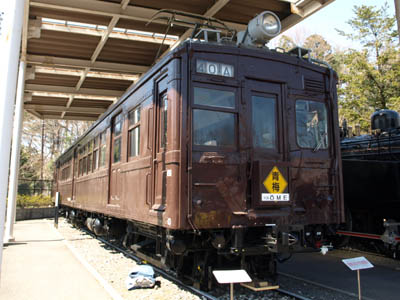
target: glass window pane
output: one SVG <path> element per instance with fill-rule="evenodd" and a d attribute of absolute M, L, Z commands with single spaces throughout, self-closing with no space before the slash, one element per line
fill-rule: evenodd
<path fill-rule="evenodd" d="M 139 122 L 140 120 L 140 109 L 138 108 L 130 112 L 129 113 L 128 115 L 129 123 L 130 126 L 135 124 Z"/>
<path fill-rule="evenodd" d="M 235 115 L 232 113 L 219 112 L 195 109 L 193 112 L 193 123 L 194 135 L 193 139 L 195 145 L 214 146 L 235 146 Z"/>
<path fill-rule="evenodd" d="M 84 157 L 82 161 L 83 168 L 82 173 L 85 174 L 87 173 L 87 157 Z"/>
<path fill-rule="evenodd" d="M 325 104 L 320 102 L 303 100 L 297 100 L 296 103 L 296 119 L 297 141 L 300 147 L 308 148 L 312 148 L 316 150 L 320 149 L 324 149 L 328 148 L 328 139 L 327 118 L 327 114 Z"/>
<path fill-rule="evenodd" d="M 106 157 L 106 145 L 102 145 L 104 146 L 101 146 L 100 151 L 100 167 L 104 166 L 105 165 Z"/>
<path fill-rule="evenodd" d="M 101 132 L 100 139 L 100 144 L 102 145 L 106 143 L 106 129 L 102 134 Z"/>
<path fill-rule="evenodd" d="M 119 138 L 114 140 L 114 145 L 113 150 L 114 148 L 113 155 L 113 162 L 116 163 L 120 161 L 121 159 L 121 138 Z"/>
<path fill-rule="evenodd" d="M 114 135 L 116 136 L 120 134 L 122 129 L 122 122 L 117 122 L 115 123 L 114 124 Z"/>
<path fill-rule="evenodd" d="M 98 168 L 98 150 L 95 150 L 93 153 L 93 168 L 94 170 Z"/>
<path fill-rule="evenodd" d="M 276 119 L 275 98 L 271 97 L 252 96 L 252 124 L 253 146 L 256 147 L 270 149 L 274 149 L 276 145 Z"/>
<path fill-rule="evenodd" d="M 161 115 L 162 120 L 162 124 L 163 128 L 162 127 L 161 142 L 161 147 L 164 148 L 166 147 L 167 141 L 167 134 L 168 116 L 168 99 L 166 94 L 165 94 L 162 99 L 162 104 L 161 102 L 162 108 L 162 117 Z"/>
<path fill-rule="evenodd" d="M 91 153 L 88 157 L 88 172 L 91 172 L 92 170 L 92 157 Z"/>
<path fill-rule="evenodd" d="M 140 127 L 137 127 L 129 131 L 129 141 L 130 145 L 129 146 L 129 155 L 130 157 L 137 156 L 139 155 L 140 139 Z"/>
<path fill-rule="evenodd" d="M 209 106 L 217 107 L 230 108 L 235 108 L 235 93 L 230 91 L 225 91 L 206 88 L 194 87 L 194 104 Z"/>

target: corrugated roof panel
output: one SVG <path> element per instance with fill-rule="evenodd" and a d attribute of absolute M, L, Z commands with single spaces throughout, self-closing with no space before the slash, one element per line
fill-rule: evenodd
<path fill-rule="evenodd" d="M 60 86 L 75 87 L 78 82 L 80 78 L 81 77 L 53 74 L 35 73 L 35 79 L 33 80 L 26 80 L 27 85 L 28 84 L 34 84 L 49 85 Z"/>

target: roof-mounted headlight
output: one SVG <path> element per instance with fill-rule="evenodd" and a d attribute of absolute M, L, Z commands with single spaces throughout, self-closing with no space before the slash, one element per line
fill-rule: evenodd
<path fill-rule="evenodd" d="M 278 16 L 274 13 L 269 11 L 264 11 L 251 20 L 248 24 L 247 31 L 245 32 L 240 32 L 238 35 L 238 43 L 241 43 L 257 45 L 263 45 L 271 39 L 276 36 L 281 32 L 281 23 Z"/>
<path fill-rule="evenodd" d="M 270 12 L 264 12 L 262 15 L 262 25 L 263 29 L 268 37 L 272 38 L 279 34 L 281 30 L 281 24 L 279 19 L 274 13 Z"/>

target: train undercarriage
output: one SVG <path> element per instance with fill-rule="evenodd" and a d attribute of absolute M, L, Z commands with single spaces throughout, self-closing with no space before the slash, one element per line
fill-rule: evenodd
<path fill-rule="evenodd" d="M 246 270 L 254 282 L 266 282 L 270 285 L 275 285 L 277 273 L 276 268 L 277 262 L 282 262 L 290 258 L 292 252 L 320 251 L 319 247 L 309 247 L 318 243 L 323 236 L 320 227 L 309 228 L 305 232 L 303 226 L 286 226 L 285 230 L 268 227 L 256 227 L 249 230 L 243 227 L 238 227 L 230 229 L 204 230 L 197 233 L 193 231 L 171 230 L 145 223 L 129 220 L 122 220 L 100 214 L 63 207 L 67 219 L 76 227 L 85 227 L 97 236 L 106 237 L 121 246 L 132 251 L 139 258 L 169 272 L 182 281 L 199 289 L 206 290 L 211 290 L 216 281 L 211 271 L 221 269 L 242 269 Z"/>

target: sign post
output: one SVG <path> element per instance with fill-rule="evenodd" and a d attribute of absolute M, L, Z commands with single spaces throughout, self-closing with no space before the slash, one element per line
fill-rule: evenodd
<path fill-rule="evenodd" d="M 56 192 L 55 203 L 55 211 L 54 224 L 55 228 L 58 228 L 58 224 L 59 210 L 59 206 L 60 192 Z"/>
<path fill-rule="evenodd" d="M 361 293 L 360 274 L 360 270 L 363 269 L 373 268 L 374 266 L 364 257 L 356 257 L 358 258 L 344 259 L 342 261 L 343 263 L 352 270 L 352 271 L 357 270 L 358 289 L 359 299 L 359 300 L 363 299 L 361 297 Z"/>
<path fill-rule="evenodd" d="M 233 300 L 234 298 L 234 283 L 239 283 L 252 282 L 251 278 L 250 277 L 245 270 L 214 270 L 213 273 L 219 284 L 225 284 L 229 283 L 230 285 L 230 299 Z"/>

